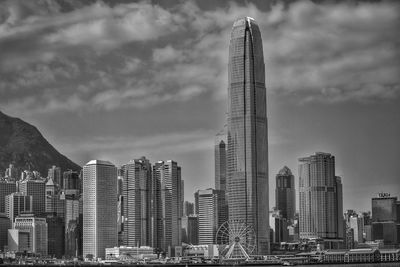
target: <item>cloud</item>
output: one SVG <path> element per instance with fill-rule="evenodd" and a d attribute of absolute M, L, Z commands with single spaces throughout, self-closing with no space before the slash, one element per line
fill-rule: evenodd
<path fill-rule="evenodd" d="M 83 151 L 90 151 L 90 158 L 107 158 L 110 154 L 114 155 L 117 164 L 123 164 L 133 156 L 138 158 L 141 154 L 154 159 L 151 160 L 162 160 L 161 156 L 170 155 L 172 150 L 174 155 L 182 155 L 196 151 L 203 151 L 208 150 L 213 147 L 213 142 L 211 137 L 215 134 L 213 131 L 202 129 L 198 129 L 191 131 L 184 131 L 159 134 L 146 136 L 123 136 L 119 137 L 99 136 L 95 136 L 88 140 L 80 141 L 75 141 L 70 145 L 66 144 L 62 149 L 65 153 L 73 155 L 75 154 L 79 155 Z M 167 161 L 167 158 L 162 159 Z"/>
<path fill-rule="evenodd" d="M 174 49 L 174 48 L 169 45 L 163 48 L 157 48 L 153 50 L 153 61 L 157 64 L 161 63 L 174 62 L 179 62 L 183 60 L 183 51 Z"/>
<path fill-rule="evenodd" d="M 371 100 L 382 100 L 394 98 L 400 95 L 398 90 L 400 67 L 398 63 L 400 59 L 400 52 L 396 48 L 400 42 L 400 38 L 395 34 L 400 16 L 398 4 L 392 2 L 380 3 L 361 3 L 357 6 L 346 3 L 318 5 L 305 1 L 300 1 L 292 4 L 286 14 L 285 19 L 281 20 L 277 26 L 262 23 L 267 73 L 267 80 L 270 88 L 275 94 L 288 93 L 300 93 L 302 100 L 315 100 L 333 103 L 352 100 L 358 101 Z M 326 93 L 329 88 L 335 88 L 335 97 L 331 98 Z"/>
<path fill-rule="evenodd" d="M 113 8 L 99 2 L 92 6 L 93 19 L 89 20 L 81 14 L 83 16 L 78 18 L 73 24 L 67 25 L 54 33 L 47 35 L 45 41 L 52 43 L 60 43 L 64 45 L 82 45 L 93 46 L 99 49 L 109 49 L 117 47 L 122 44 L 133 41 L 145 41 L 154 40 L 161 36 L 167 35 L 179 29 L 180 25 L 178 24 L 179 18 L 170 13 L 159 6 L 142 3 L 138 4 L 132 4 L 120 5 Z M 102 16 L 97 16 L 97 14 L 102 14 Z"/>
<path fill-rule="evenodd" d="M 85 110 L 90 111 L 153 107 L 164 103 L 187 102 L 205 95 L 210 101 L 226 99 L 228 83 L 227 78 L 228 55 L 230 31 L 234 20 L 245 15 L 255 18 L 262 32 L 266 70 L 266 85 L 269 93 L 290 97 L 295 103 L 357 101 L 365 103 L 399 98 L 400 66 L 398 23 L 400 17 L 399 4 L 395 2 L 324 3 L 316 4 L 309 1 L 297 1 L 284 5 L 280 3 L 272 4 L 267 11 L 259 10 L 255 4 L 238 5 L 232 2 L 213 10 L 203 10 L 193 1 L 176 3 L 169 7 L 155 5 L 145 2 L 108 5 L 102 2 L 78 4 L 74 6 L 52 1 L 2 2 L 0 24 L 0 104 L 14 110 L 22 103 L 26 103 L 24 112 L 44 112 Z M 72 104 L 68 106 L 61 103 L 69 98 Z"/>

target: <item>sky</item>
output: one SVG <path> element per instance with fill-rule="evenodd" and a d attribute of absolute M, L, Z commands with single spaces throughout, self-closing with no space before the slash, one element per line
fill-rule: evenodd
<path fill-rule="evenodd" d="M 275 205 L 275 176 L 285 164 L 291 169 L 298 185 L 298 158 L 308 156 L 318 151 L 331 153 L 336 158 L 336 175 L 343 177 L 344 209 L 371 210 L 371 199 L 379 192 L 388 192 L 400 198 L 400 11 L 400 3 L 395 1 L 185 1 L 0 1 L 0 110 L 11 116 L 20 118 L 38 127 L 47 140 L 61 152 L 82 166 L 92 159 L 109 160 L 118 166 L 145 155 L 151 162 L 173 159 L 182 167 L 182 178 L 185 182 L 185 199 L 192 201 L 195 190 L 214 187 L 214 136 L 226 125 L 228 75 L 227 70 L 230 33 L 233 23 L 238 17 L 251 16 L 257 21 L 262 35 L 266 74 L 269 151 L 270 207 Z"/>

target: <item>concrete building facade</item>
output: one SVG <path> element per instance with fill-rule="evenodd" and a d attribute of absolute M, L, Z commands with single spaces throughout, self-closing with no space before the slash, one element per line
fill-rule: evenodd
<path fill-rule="evenodd" d="M 117 237 L 117 168 L 111 163 L 107 161 L 97 160 L 91 160 L 83 168 L 83 256 L 91 255 L 95 258 L 105 258 L 105 248 L 117 246 L 118 242 Z"/>

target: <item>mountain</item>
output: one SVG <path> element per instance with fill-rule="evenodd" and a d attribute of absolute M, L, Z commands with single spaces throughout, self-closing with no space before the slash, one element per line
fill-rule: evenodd
<path fill-rule="evenodd" d="M 45 178 L 49 168 L 54 165 L 61 167 L 62 172 L 68 169 L 79 171 L 81 167 L 70 160 L 55 149 L 43 136 L 36 127 L 18 118 L 11 117 L 5 114 L 0 111 L 0 170 L 2 174 L 11 162 L 14 166 L 21 170 L 30 169 L 39 171 Z"/>

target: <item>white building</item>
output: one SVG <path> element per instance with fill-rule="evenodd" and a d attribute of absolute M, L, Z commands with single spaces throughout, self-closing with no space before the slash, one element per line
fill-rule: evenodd
<path fill-rule="evenodd" d="M 219 254 L 218 245 L 214 244 L 209 244 L 205 245 L 193 245 L 187 246 L 184 250 L 183 255 L 187 257 L 201 257 L 208 258 L 219 257 Z"/>
<path fill-rule="evenodd" d="M 204 190 L 198 190 L 195 195 L 196 205 L 198 208 L 198 242 L 200 245 L 211 244 L 215 243 L 215 238 L 217 231 L 221 224 L 225 222 L 227 218 L 225 202 L 225 192 L 220 190 L 216 190 L 211 188 Z"/>
<path fill-rule="evenodd" d="M 21 215 L 15 218 L 13 229 L 10 229 L 8 235 L 8 242 L 9 250 L 16 251 L 25 251 L 43 255 L 48 255 L 48 226 L 45 218 L 37 218 L 30 214 L 26 215 Z"/>
<path fill-rule="evenodd" d="M 89 253 L 95 258 L 105 258 L 105 249 L 108 247 L 113 247 L 118 245 L 117 226 L 117 168 L 111 163 L 107 161 L 96 160 L 92 160 L 83 167 L 83 256 L 86 257 Z"/>
<path fill-rule="evenodd" d="M 154 253 L 154 248 L 147 246 L 133 247 L 125 246 L 121 246 L 119 247 L 107 248 L 105 249 L 106 253 L 106 259 L 136 259 L 153 258 L 157 258 L 157 254 Z"/>

